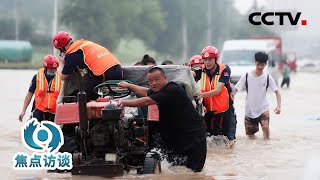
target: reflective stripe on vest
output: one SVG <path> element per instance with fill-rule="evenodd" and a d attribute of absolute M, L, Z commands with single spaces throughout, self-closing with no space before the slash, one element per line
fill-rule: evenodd
<path fill-rule="evenodd" d="M 69 54 L 75 52 L 80 49 L 82 50 L 83 54 L 83 58 L 84 62 L 93 73 L 97 76 L 101 75 L 107 70 L 115 65 L 121 64 L 117 59 L 112 53 L 108 51 L 108 49 L 100 45 L 90 41 L 87 41 L 82 39 L 74 42 L 73 42 L 67 50 L 66 54 Z"/>
<path fill-rule="evenodd" d="M 229 97 L 228 90 L 224 85 L 223 87 L 218 95 L 210 97 L 204 98 L 204 104 L 207 110 L 209 111 L 213 111 L 215 114 L 227 111 L 229 107 Z M 206 66 L 202 65 L 202 71 L 200 81 L 200 87 L 202 92 L 207 92 L 213 90 L 217 85 L 219 81 L 222 71 L 224 70 L 226 66 L 218 62 L 217 63 L 219 66 L 219 74 L 214 76 L 211 82 L 209 76 L 203 71 L 205 67 Z"/>
<path fill-rule="evenodd" d="M 56 109 L 56 101 L 60 91 L 61 85 L 61 80 L 58 72 L 56 72 L 56 74 L 52 80 L 51 86 L 49 90 L 47 90 L 48 86 L 49 85 L 44 73 L 45 69 L 41 68 L 42 69 L 39 69 L 36 77 L 36 81 L 35 98 L 35 108 L 41 111 L 46 112 L 55 113 Z"/>

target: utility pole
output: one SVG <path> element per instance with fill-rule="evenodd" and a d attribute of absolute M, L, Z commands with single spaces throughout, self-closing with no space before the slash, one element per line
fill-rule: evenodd
<path fill-rule="evenodd" d="M 207 0 L 207 25 L 208 26 L 207 31 L 207 45 L 211 45 L 212 37 L 212 0 Z"/>
<path fill-rule="evenodd" d="M 52 37 L 57 31 L 57 25 L 58 23 L 57 24 L 58 19 L 57 21 L 58 13 L 58 3 L 57 1 L 59 0 L 54 0 L 54 15 L 53 22 Z M 56 51 L 54 47 L 52 46 L 53 47 L 52 52 L 52 54 L 56 56 Z"/>
<path fill-rule="evenodd" d="M 186 7 L 185 0 L 180 0 L 181 4 L 181 9 L 182 17 L 181 15 L 182 27 L 182 48 L 183 46 L 182 55 L 182 59 L 183 63 L 187 60 L 188 52 L 188 43 L 187 30 L 187 26 L 186 11 Z"/>
<path fill-rule="evenodd" d="M 18 0 L 15 0 L 15 40 L 19 40 L 19 7 Z"/>
<path fill-rule="evenodd" d="M 257 0 L 254 0 L 253 9 L 255 12 L 259 9 L 258 8 Z"/>

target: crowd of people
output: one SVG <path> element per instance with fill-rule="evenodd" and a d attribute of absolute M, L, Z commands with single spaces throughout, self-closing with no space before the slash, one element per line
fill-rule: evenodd
<path fill-rule="evenodd" d="M 233 87 L 230 81 L 231 70 L 229 66 L 219 62 L 219 50 L 213 46 L 207 46 L 197 55 L 192 56 L 188 65 L 201 91 L 197 98 L 204 101 L 205 113 L 204 118 L 200 115 L 182 87 L 176 83 L 169 81 L 163 69 L 157 65 L 155 59 L 146 54 L 141 61 L 134 63 L 135 66 L 154 66 L 149 68 L 147 76 L 149 88 L 123 82 L 117 84 L 121 87 L 130 89 L 140 97 L 133 100 L 120 100 L 119 107 L 141 107 L 156 104 L 159 109 L 160 134 L 167 146 L 177 153 L 187 156 L 187 162 L 186 166 L 196 172 L 201 171 L 205 162 L 207 150 L 206 138 L 214 136 L 226 136 L 231 144 L 234 144 L 236 139 L 237 119 L 234 101 L 239 100 L 233 96 L 237 91 L 246 90 L 247 92 L 245 115 L 244 119 L 246 133 L 251 139 L 259 129 L 259 123 L 262 129 L 264 138 L 268 140 L 270 135 L 269 120 L 269 106 L 266 96 L 268 90 L 276 93 L 277 105 L 274 111 L 278 115 L 281 111 L 281 98 L 279 90 L 272 77 L 263 71 L 268 62 L 268 55 L 262 52 L 256 53 L 253 60 L 256 64 L 255 69 L 243 75 L 237 84 Z M 60 51 L 59 56 L 48 55 L 43 58 L 43 66 L 34 76 L 24 101 L 23 107 L 18 119 L 22 121 L 33 96 L 35 96 L 32 109 L 32 115 L 40 121 L 45 120 L 54 121 L 56 102 L 61 86 L 65 80 L 78 69 L 85 79 L 85 90 L 88 100 L 94 100 L 99 97 L 93 91 L 95 86 L 107 80 L 123 80 L 123 72 L 121 63 L 108 49 L 96 43 L 82 39 L 74 41 L 67 32 L 62 31 L 55 34 L 52 39 L 52 45 Z M 281 86 L 286 83 L 289 87 L 288 67 L 283 66 L 284 80 Z M 160 65 L 173 65 L 173 61 L 167 60 Z"/>

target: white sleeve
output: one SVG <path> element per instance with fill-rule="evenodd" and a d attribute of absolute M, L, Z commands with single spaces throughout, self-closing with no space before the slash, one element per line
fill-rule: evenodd
<path fill-rule="evenodd" d="M 235 86 L 235 88 L 239 91 L 245 90 L 246 86 L 245 88 L 245 84 L 246 74 L 242 76 L 241 77 L 240 79 Z"/>
<path fill-rule="evenodd" d="M 268 90 L 274 92 L 278 90 L 278 88 L 272 76 L 270 74 L 269 76 L 269 85 Z"/>

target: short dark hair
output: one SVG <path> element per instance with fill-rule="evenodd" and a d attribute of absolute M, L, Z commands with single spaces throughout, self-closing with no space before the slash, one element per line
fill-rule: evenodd
<path fill-rule="evenodd" d="M 151 68 L 150 68 L 148 72 L 149 73 L 153 73 L 157 71 L 158 71 L 163 75 L 165 76 L 165 73 L 163 69 L 159 67 L 155 66 Z"/>
<path fill-rule="evenodd" d="M 173 62 L 169 60 L 165 60 L 167 61 L 162 62 L 162 65 L 172 65 L 173 63 Z"/>
<path fill-rule="evenodd" d="M 255 61 L 261 63 L 267 63 L 268 59 L 268 55 L 266 53 L 262 52 L 257 52 L 255 55 Z"/>
<path fill-rule="evenodd" d="M 152 64 L 156 64 L 155 60 L 153 60 L 155 59 L 151 57 L 147 54 L 146 53 L 143 57 L 143 59 L 141 61 L 142 64 L 147 65 L 150 63 Z"/>

